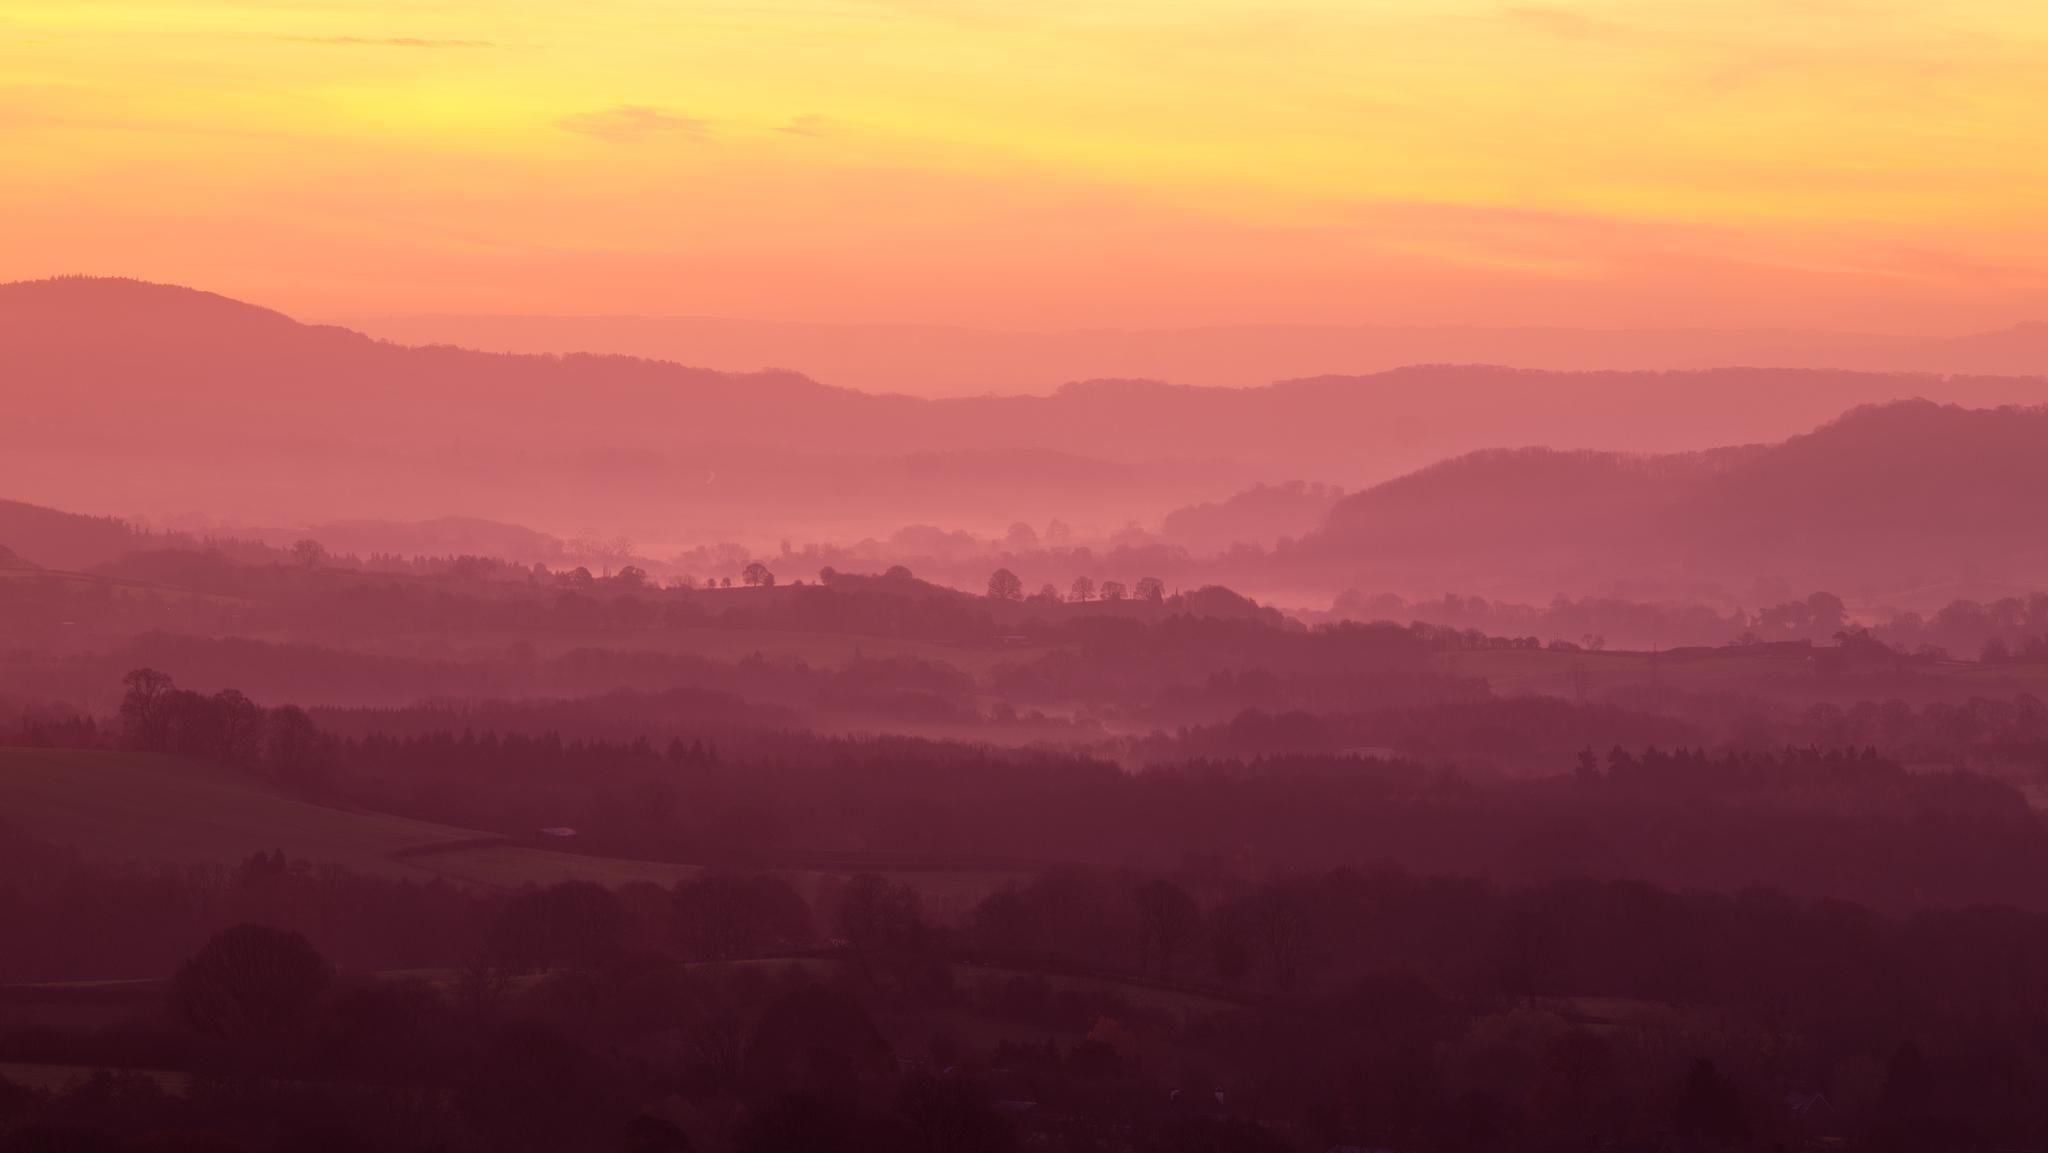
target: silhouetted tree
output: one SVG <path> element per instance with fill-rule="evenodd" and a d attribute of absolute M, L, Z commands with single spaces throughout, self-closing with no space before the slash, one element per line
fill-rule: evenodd
<path fill-rule="evenodd" d="M 119 712 L 124 742 L 128 747 L 146 750 L 161 750 L 165 742 L 164 698 L 175 688 L 171 676 L 151 668 L 138 668 L 125 675 L 123 681 L 125 692 Z"/>
<path fill-rule="evenodd" d="M 763 563 L 756 561 L 748 564 L 742 571 L 742 578 L 745 584 L 751 587 L 773 587 L 775 583 L 775 576 Z"/>
<path fill-rule="evenodd" d="M 907 1153 L 1010 1153 L 1018 1147 L 1015 1132 L 1007 1121 L 991 1106 L 985 1095 L 969 1082 L 918 1076 L 903 1086 L 895 1100 L 895 1113 L 907 1126 L 909 1142 L 903 1147 Z"/>
<path fill-rule="evenodd" d="M 1149 970 L 1155 965 L 1162 975 L 1170 975 L 1176 956 L 1193 937 L 1199 926 L 1200 912 L 1192 897 L 1181 887 L 1166 879 L 1157 878 L 1140 885 L 1134 898 L 1138 907 L 1140 935 L 1140 970 Z"/>
<path fill-rule="evenodd" d="M 1838 596 L 1827 592 L 1814 592 L 1807 599 L 1806 604 L 1810 614 L 1810 627 L 1816 636 L 1830 636 L 1844 628 L 1847 619 L 1845 602 Z"/>
<path fill-rule="evenodd" d="M 1150 603 L 1161 603 L 1165 598 L 1165 584 L 1159 578 L 1147 576 L 1140 579 L 1135 585 L 1134 594 L 1136 599 Z"/>
<path fill-rule="evenodd" d="M 895 1153 L 899 1135 L 886 1130 L 851 1102 L 832 1096 L 808 1092 L 781 1094 L 750 1113 L 735 1132 L 735 1150 L 745 1153 Z"/>
<path fill-rule="evenodd" d="M 810 937 L 810 911 L 800 896 L 782 879 L 769 875 L 747 876 L 725 873 L 711 873 L 677 883 L 672 895 L 675 930 L 686 955 L 694 959 L 721 961 L 760 955 L 771 950 L 799 945 Z"/>
<path fill-rule="evenodd" d="M 602 886 L 588 881 L 567 881 L 545 888 L 524 890 L 507 905 L 490 930 L 490 950 L 497 962 L 514 970 L 546 970 L 559 967 L 587 968 L 616 953 L 624 942 L 628 918 L 616 894 Z"/>
<path fill-rule="evenodd" d="M 309 716 L 297 706 L 286 705 L 270 711 L 265 724 L 265 761 L 269 771 L 280 779 L 300 787 L 314 783 L 321 767 L 319 758 L 320 734 Z"/>
<path fill-rule="evenodd" d="M 673 1122 L 648 1114 L 641 1114 L 630 1120 L 622 1130 L 618 1147 L 624 1153 L 693 1153 L 694 1147 L 687 1134 Z"/>
<path fill-rule="evenodd" d="M 332 979 L 332 967 L 300 934 L 262 925 L 243 924 L 215 933 L 198 952 L 181 966 L 172 981 L 172 1005 L 179 1020 L 198 1034 L 222 1040 L 273 1040 L 299 1027 Z"/>
<path fill-rule="evenodd" d="M 891 882 L 877 874 L 867 873 L 851 877 L 839 894 L 835 926 L 838 932 L 857 952 L 866 953 L 900 947 L 908 943 L 917 931 L 921 915 L 921 903 L 917 891 L 908 885 Z"/>
<path fill-rule="evenodd" d="M 748 1040 L 744 1059 L 743 1078 L 757 1092 L 799 1089 L 850 1097 L 862 1081 L 892 1070 L 891 1048 L 862 1005 L 844 990 L 807 983 L 788 992 L 767 1005 Z"/>
<path fill-rule="evenodd" d="M 1878 1104 L 1883 1112 L 1893 1119 L 1918 1117 L 1926 1112 L 1930 1103 L 1933 1080 L 1924 1053 L 1916 1041 L 1904 1041 L 1894 1052 L 1887 1063 Z"/>
<path fill-rule="evenodd" d="M 1070 599 L 1077 602 L 1085 602 L 1093 599 L 1096 591 L 1095 582 L 1089 576 L 1083 575 L 1075 578 L 1070 587 Z"/>
<path fill-rule="evenodd" d="M 1682 1132 L 1697 1134 L 1717 1142 L 1732 1142 L 1742 1137 L 1747 1131 L 1739 1093 L 1733 1082 L 1719 1072 L 1711 1060 L 1702 1058 L 1695 1061 L 1683 1085 L 1675 1111 L 1675 1121 Z"/>
<path fill-rule="evenodd" d="M 232 765 L 252 764 L 261 754 L 266 722 L 266 712 L 237 689 L 225 689 L 215 694 L 213 703 L 217 718 L 218 756 L 223 762 Z"/>
<path fill-rule="evenodd" d="M 1126 586 L 1118 581 L 1111 580 L 1102 582 L 1100 589 L 1100 598 L 1105 601 L 1121 601 L 1125 599 L 1127 592 Z"/>
<path fill-rule="evenodd" d="M 1291 1145 L 1277 1134 L 1251 1121 L 1225 1117 L 1197 1117 L 1170 1121 L 1141 1146 L 1143 1153 L 1287 1153 Z"/>
<path fill-rule="evenodd" d="M 1012 601 L 1023 599 L 1023 587 L 1021 579 L 1013 572 L 1007 568 L 998 568 L 989 578 L 987 590 L 988 597 L 995 600 Z"/>
<path fill-rule="evenodd" d="M 1579 783 L 1589 785 L 1599 783 L 1602 779 L 1598 756 L 1591 747 L 1587 746 L 1581 749 L 1578 754 L 1574 774 L 1575 778 Z"/>

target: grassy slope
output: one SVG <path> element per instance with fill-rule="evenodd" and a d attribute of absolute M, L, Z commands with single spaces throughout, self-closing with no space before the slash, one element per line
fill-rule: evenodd
<path fill-rule="evenodd" d="M 1686 691 L 1754 693 L 1796 700 L 1852 701 L 1898 694 L 1918 703 L 1925 699 L 1964 699 L 1972 695 L 2001 696 L 2048 691 L 2048 664 L 1985 666 L 1968 660 L 1904 666 L 1914 690 L 1901 691 L 1895 674 L 1885 666 L 1858 666 L 1843 676 L 1818 677 L 1807 657 L 1750 653 L 1738 648 L 1702 654 L 1660 654 L 1624 650 L 1574 653 L 1539 650 L 1494 650 L 1441 653 L 1435 660 L 1441 670 L 1455 675 L 1485 678 L 1497 694 L 1537 693 L 1571 697 L 1581 691 L 1591 700 L 1619 687 L 1654 683 Z"/>
<path fill-rule="evenodd" d="M 581 855 L 511 843 L 472 830 L 373 812 L 325 807 L 281 794 L 263 782 L 219 767 L 180 758 L 94 751 L 0 748 L 0 824 L 37 840 L 71 847 L 87 859 L 124 862 L 234 865 L 255 851 L 283 850 L 288 856 L 378 876 L 445 879 L 505 888 L 577 879 L 615 886 L 637 880 L 669 885 L 701 872 L 698 866 Z M 960 916 L 991 889 L 1021 874 L 1003 870 L 910 870 L 881 866 L 874 870 L 921 889 L 928 911 L 948 920 Z M 808 900 L 819 901 L 831 876 L 846 876 L 866 866 L 777 870 Z"/>
<path fill-rule="evenodd" d="M 375 813 L 329 808 L 287 797 L 258 782 L 223 769 L 181 759 L 107 752 L 0 748 L 0 821 L 39 840 L 70 846 L 87 858 L 119 861 L 234 864 L 253 852 L 282 849 L 287 855 L 377 875 L 423 879 L 432 876 L 504 886 L 578 878 L 616 884 L 635 879 L 669 883 L 695 872 L 691 866 L 594 858 L 511 845 L 492 845 L 421 854 L 424 847 L 481 839 L 475 831 Z"/>

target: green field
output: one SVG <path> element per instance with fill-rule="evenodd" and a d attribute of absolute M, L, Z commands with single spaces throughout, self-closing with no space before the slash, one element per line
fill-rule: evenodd
<path fill-rule="evenodd" d="M 56 1092 L 91 1079 L 98 1070 L 90 1066 L 58 1064 L 14 1063 L 0 1062 L 0 1081 L 46 1092 Z M 156 1070 L 122 1070 L 123 1073 L 143 1076 L 153 1081 L 167 1093 L 184 1093 L 189 1087 L 192 1077 L 187 1073 Z"/>
<path fill-rule="evenodd" d="M 670 884 L 697 871 L 688 865 L 606 859 L 507 844 L 466 845 L 486 838 L 475 831 L 387 815 L 320 806 L 283 795 L 259 781 L 206 764 L 177 758 L 91 751 L 0 748 L 0 822 L 39 841 L 69 846 L 88 859 L 124 862 L 233 865 L 257 851 L 283 850 L 288 856 L 388 877 L 440 877 L 498 887 L 583 878 L 615 885 L 636 879 Z"/>
<path fill-rule="evenodd" d="M 1707 652 L 1656 653 L 1628 650 L 1577 653 L 1514 649 L 1458 651 L 1437 654 L 1436 668 L 1451 675 L 1484 678 L 1497 695 L 1538 694 L 1594 699 L 1621 687 L 1653 685 L 1690 692 L 1733 692 L 1799 700 L 1853 701 L 1871 696 L 1904 695 L 1911 699 L 1965 699 L 1971 696 L 2009 697 L 2023 692 L 2048 693 L 2048 664 L 1984 666 L 1973 661 L 1950 661 L 1906 666 L 1904 688 L 1893 671 L 1882 666 L 1856 668 L 1834 676 L 1819 676 L 1806 656 L 1756 652 L 1733 648 Z"/>
<path fill-rule="evenodd" d="M 858 656 L 870 659 L 903 658 L 948 665 L 970 674 L 983 675 L 997 666 L 1040 657 L 1060 644 L 1015 648 L 986 643 L 945 643 L 914 638 L 847 633 L 693 625 L 669 626 L 624 634 L 614 631 L 548 631 L 479 630 L 335 635 L 294 630 L 248 632 L 250 638 L 277 644 L 308 642 L 351 651 L 411 659 L 498 659 L 512 643 L 528 642 L 542 659 L 551 659 L 581 648 L 698 656 L 710 661 L 731 662 L 756 656 L 775 661 L 800 660 L 818 667 L 842 667 Z"/>
<path fill-rule="evenodd" d="M 533 847 L 468 829 L 373 812 L 323 806 L 288 796 L 253 778 L 195 760 L 130 753 L 0 747 L 0 826 L 43 842 L 70 847 L 87 859 L 115 862 L 236 865 L 253 852 L 281 850 L 289 857 L 384 877 L 432 878 L 503 888 L 586 879 L 611 886 L 642 880 L 667 886 L 701 872 L 701 866 L 592 856 Z M 913 869 L 882 866 L 871 869 L 920 889 L 930 913 L 952 920 L 1016 872 L 992 869 Z M 807 900 L 817 900 L 828 878 L 863 870 L 852 866 L 779 871 Z"/>

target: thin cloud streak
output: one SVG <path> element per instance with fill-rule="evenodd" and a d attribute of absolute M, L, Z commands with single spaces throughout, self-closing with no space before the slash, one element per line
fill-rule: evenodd
<path fill-rule="evenodd" d="M 291 37 L 283 38 L 290 42 L 330 46 L 435 49 L 491 48 L 497 46 L 489 40 L 458 39 L 440 39 L 409 37 L 328 36 L 324 37 Z"/>
<path fill-rule="evenodd" d="M 712 124 L 706 120 L 678 115 L 662 109 L 640 105 L 620 105 L 604 110 L 574 114 L 557 120 L 556 126 L 566 131 L 614 142 L 633 142 L 661 135 L 676 135 L 691 139 L 703 139 L 709 136 Z"/>

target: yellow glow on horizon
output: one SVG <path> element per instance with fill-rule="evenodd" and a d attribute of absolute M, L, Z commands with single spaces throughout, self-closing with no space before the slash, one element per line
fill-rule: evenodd
<path fill-rule="evenodd" d="M 0 279 L 81 270 L 183 281 L 307 313 L 403 311 L 656 311 L 1012 324 L 1203 323 L 1224 320 L 1798 325 L 1948 330 L 2048 316 L 2047 7 L 2025 0 L 1649 0 L 1532 4 L 1444 0 L 1046 0 L 1026 6 L 982 0 L 245 0 L 0 0 Z"/>

